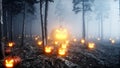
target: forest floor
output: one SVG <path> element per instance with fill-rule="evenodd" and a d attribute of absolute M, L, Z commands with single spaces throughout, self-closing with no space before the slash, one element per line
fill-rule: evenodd
<path fill-rule="evenodd" d="M 19 42 L 18 41 L 20 40 L 16 40 L 16 44 L 17 43 L 12 50 L 12 55 L 14 56 L 18 56 L 22 59 L 20 63 L 14 67 L 17 68 L 120 68 L 120 47 L 118 47 L 106 44 L 103 44 L 99 42 L 96 43 L 96 48 L 92 50 L 89 49 L 84 47 L 84 46 L 78 43 L 70 43 L 69 46 L 68 52 L 66 56 L 62 57 L 54 55 L 47 55 L 42 52 L 42 48 L 41 48 L 37 45 L 35 41 L 33 42 L 32 40 L 30 43 L 30 40 L 26 41 L 25 45 L 21 47 Z M 1 60 L 0 63 L 0 68 L 4 67 L 3 66 L 3 60 Z"/>

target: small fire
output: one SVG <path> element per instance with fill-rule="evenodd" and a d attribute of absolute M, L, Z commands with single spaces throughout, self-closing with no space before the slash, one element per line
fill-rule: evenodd
<path fill-rule="evenodd" d="M 64 43 L 69 44 L 69 41 L 68 40 Z"/>
<path fill-rule="evenodd" d="M 58 53 L 61 57 L 62 56 L 66 54 L 66 49 L 64 48 L 59 48 Z"/>
<path fill-rule="evenodd" d="M 42 45 L 42 41 L 38 41 L 37 45 L 38 43 L 38 45 Z"/>
<path fill-rule="evenodd" d="M 35 37 L 35 40 L 38 40 L 38 37 Z"/>
<path fill-rule="evenodd" d="M 9 58 L 5 60 L 5 66 L 8 68 L 13 68 L 14 66 L 14 59 L 10 58 Z"/>
<path fill-rule="evenodd" d="M 67 44 L 62 44 L 61 47 L 63 48 L 67 48 Z"/>
<path fill-rule="evenodd" d="M 9 47 L 13 47 L 14 45 L 14 43 L 13 42 L 9 42 L 8 45 Z"/>
<path fill-rule="evenodd" d="M 57 43 L 59 42 L 55 41 L 55 45 L 59 44 Z"/>
<path fill-rule="evenodd" d="M 47 53 L 51 53 L 52 51 L 52 47 L 48 46 L 45 47 L 45 52 Z"/>
<path fill-rule="evenodd" d="M 50 39 L 49 35 L 47 39 L 49 40 Z"/>
<path fill-rule="evenodd" d="M 85 42 L 85 40 L 83 39 L 81 39 L 81 43 L 84 44 Z"/>
<path fill-rule="evenodd" d="M 73 39 L 74 42 L 78 41 L 76 40 L 78 39 Z"/>
<path fill-rule="evenodd" d="M 95 44 L 93 43 L 88 43 L 88 48 L 92 49 L 95 48 Z"/>

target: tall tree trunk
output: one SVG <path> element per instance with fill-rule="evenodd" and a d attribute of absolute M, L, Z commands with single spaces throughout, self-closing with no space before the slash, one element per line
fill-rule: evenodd
<path fill-rule="evenodd" d="M 23 2 L 24 6 L 23 14 L 23 18 L 22 29 L 22 35 L 21 42 L 21 46 L 25 45 L 24 44 L 24 38 L 25 26 L 25 2 Z"/>
<path fill-rule="evenodd" d="M 30 24 L 30 37 L 32 41 L 32 21 Z"/>
<path fill-rule="evenodd" d="M 44 24 L 45 30 L 45 45 L 47 45 L 47 22 L 48 10 L 48 0 L 46 0 L 45 5 L 45 19 L 44 17 L 45 26 Z"/>
<path fill-rule="evenodd" d="M 86 35 L 85 30 L 85 15 L 84 4 L 84 0 L 83 0 L 82 7 L 83 5 L 82 17 L 83 23 L 83 27 L 82 25 L 83 29 L 82 34 L 83 32 L 82 37 L 84 40 L 86 36 L 84 35 Z"/>
<path fill-rule="evenodd" d="M 2 16 L 3 13 L 1 12 L 3 11 L 2 8 L 2 0 L 0 0 L 0 60 L 4 58 L 4 54 L 3 47 L 4 47 L 2 43 L 2 31 L 1 27 L 3 23 Z"/>
<path fill-rule="evenodd" d="M 42 2 L 43 4 L 42 0 L 40 0 L 40 16 L 41 24 L 42 36 L 42 41 L 43 43 L 42 44 L 44 49 L 44 25 L 43 21 L 42 8 Z"/>
<path fill-rule="evenodd" d="M 11 15 L 10 20 L 10 41 L 13 41 L 13 25 L 12 21 L 13 17 L 12 12 L 12 6 L 10 4 L 10 14 L 11 12 L 10 17 Z"/>

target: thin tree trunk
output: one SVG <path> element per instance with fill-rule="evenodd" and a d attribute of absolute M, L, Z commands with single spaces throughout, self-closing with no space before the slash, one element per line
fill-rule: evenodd
<path fill-rule="evenodd" d="M 42 42 L 43 48 L 44 50 L 44 25 L 43 21 L 42 8 L 42 0 L 40 0 L 40 16 L 41 24 L 42 36 L 42 40 L 43 44 Z"/>
<path fill-rule="evenodd" d="M 25 45 L 24 44 L 24 37 L 25 25 L 25 2 L 23 2 L 24 6 L 23 17 L 22 30 L 22 35 L 21 42 L 21 46 Z"/>
<path fill-rule="evenodd" d="M 84 0 L 83 1 L 82 5 L 83 7 L 82 15 L 83 23 L 83 29 L 82 34 L 83 32 L 82 37 L 84 40 L 86 36 L 85 37 L 86 33 L 85 35 L 85 15 L 84 4 Z"/>
<path fill-rule="evenodd" d="M 10 41 L 13 41 L 13 27 L 12 18 L 13 20 L 12 11 L 12 6 L 10 5 L 11 8 L 10 9 L 11 16 L 10 14 L 11 17 L 10 18 Z"/>
<path fill-rule="evenodd" d="M 47 45 L 47 22 L 48 10 L 48 0 L 46 0 L 45 7 L 45 16 L 44 20 L 45 24 L 45 45 Z"/>
<path fill-rule="evenodd" d="M 30 23 L 30 37 L 32 41 L 32 23 Z"/>
<path fill-rule="evenodd" d="M 2 31 L 1 27 L 3 23 L 2 16 L 3 13 L 1 12 L 3 11 L 2 8 L 2 0 L 0 2 L 0 60 L 4 58 L 4 53 L 3 48 L 4 46 L 2 44 L 2 36 L 1 33 L 2 35 Z"/>

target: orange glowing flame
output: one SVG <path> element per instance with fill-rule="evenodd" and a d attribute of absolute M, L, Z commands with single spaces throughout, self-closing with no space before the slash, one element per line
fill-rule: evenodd
<path fill-rule="evenodd" d="M 74 42 L 78 41 L 76 40 L 78 39 L 73 39 Z"/>
<path fill-rule="evenodd" d="M 50 39 L 49 35 L 47 39 L 49 40 Z"/>
<path fill-rule="evenodd" d="M 55 42 L 56 46 L 58 43 L 56 40 Z"/>
<path fill-rule="evenodd" d="M 62 44 L 61 47 L 65 49 L 66 47 L 67 49 L 67 44 Z"/>
<path fill-rule="evenodd" d="M 8 68 L 13 68 L 14 66 L 14 59 L 10 58 L 9 58 L 5 60 L 5 66 Z"/>
<path fill-rule="evenodd" d="M 8 45 L 9 47 L 13 47 L 14 45 L 14 43 L 13 42 L 9 42 Z"/>
<path fill-rule="evenodd" d="M 66 49 L 64 48 L 59 48 L 58 53 L 61 57 L 62 56 L 66 54 Z"/>
<path fill-rule="evenodd" d="M 64 43 L 69 44 L 69 41 L 68 40 Z"/>
<path fill-rule="evenodd" d="M 51 53 L 52 51 L 52 47 L 48 46 L 45 47 L 45 52 L 47 53 Z"/>
<path fill-rule="evenodd" d="M 85 42 L 84 38 L 83 40 L 82 38 L 81 43 L 84 44 Z"/>
<path fill-rule="evenodd" d="M 38 37 L 35 37 L 35 40 L 38 40 Z"/>
<path fill-rule="evenodd" d="M 42 41 L 38 41 L 37 45 L 38 43 L 38 45 L 42 45 Z"/>
<path fill-rule="evenodd" d="M 68 39 L 68 33 L 67 29 L 63 28 L 59 28 L 55 30 L 53 34 L 54 35 L 54 39 L 58 41 L 66 41 L 64 40 Z"/>
<path fill-rule="evenodd" d="M 95 44 L 93 43 L 88 43 L 88 48 L 92 49 L 95 48 Z"/>

